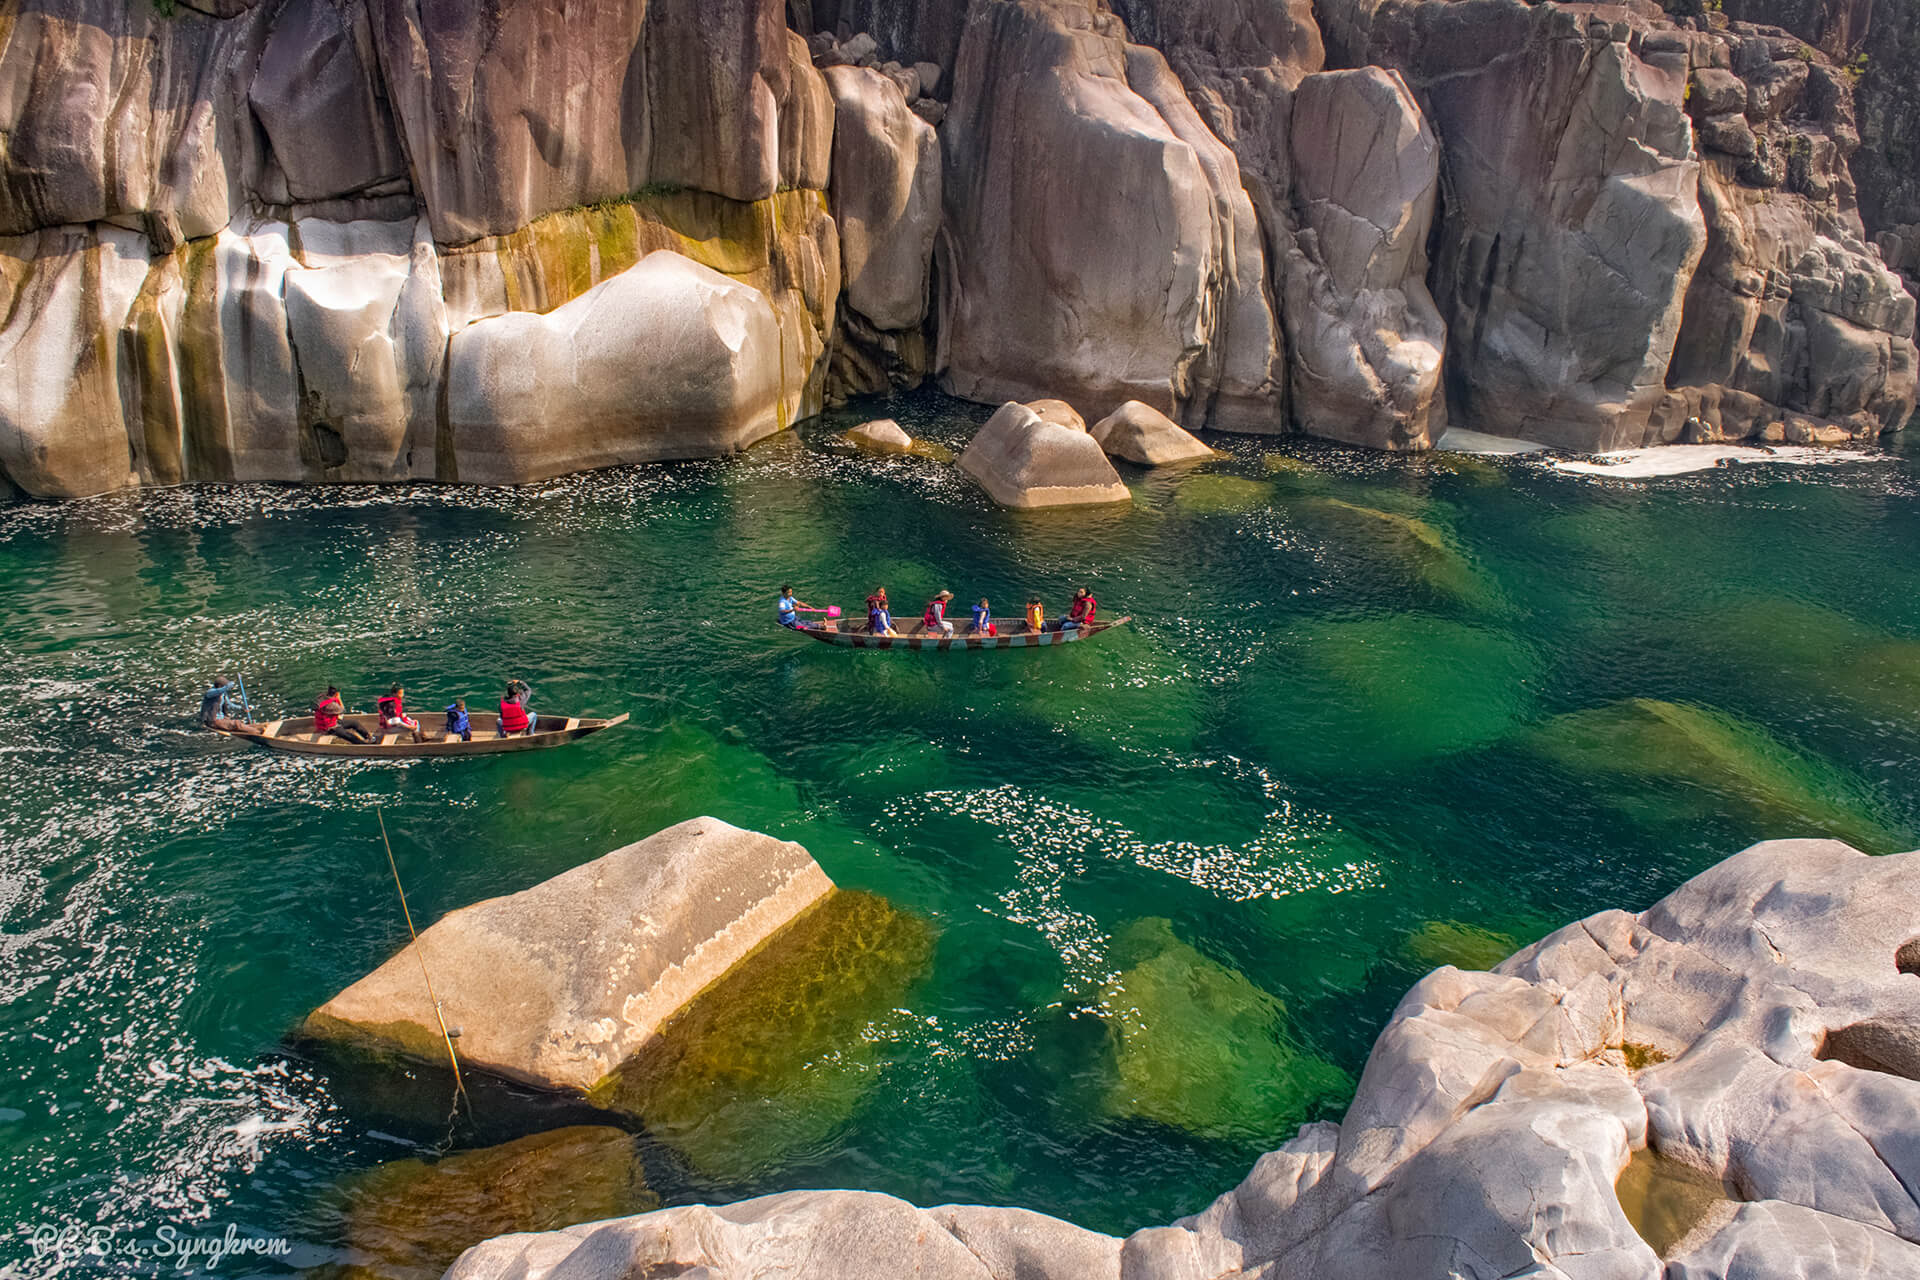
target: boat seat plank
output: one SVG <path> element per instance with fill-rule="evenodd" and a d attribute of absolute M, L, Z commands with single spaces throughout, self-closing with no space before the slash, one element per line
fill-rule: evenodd
<path fill-rule="evenodd" d="M 398 741 L 398 733 L 390 733 L 382 737 L 380 741 L 380 746 L 394 746 Z"/>
<path fill-rule="evenodd" d="M 578 717 L 571 717 L 567 719 L 564 727 L 564 731 L 570 732 L 578 728 L 580 721 Z"/>

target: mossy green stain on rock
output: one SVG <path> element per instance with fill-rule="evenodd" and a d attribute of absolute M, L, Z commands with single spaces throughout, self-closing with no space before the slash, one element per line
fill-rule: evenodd
<path fill-rule="evenodd" d="M 499 1234 L 544 1231 L 658 1209 L 661 1200 L 648 1188 L 634 1135 L 612 1126 L 578 1125 L 544 1132 L 486 1149 L 459 1152 L 431 1162 L 419 1159 L 398 1160 L 345 1179 L 335 1192 L 349 1258 L 343 1267 L 325 1273 L 343 1280 L 435 1280 L 466 1248 Z"/>
<path fill-rule="evenodd" d="M 1586 776 L 1624 776 L 1672 781 L 1747 810 L 1757 827 L 1778 835 L 1828 835 L 1870 852 L 1888 852 L 1912 847 L 1912 834 L 1898 830 L 1879 816 L 1881 805 L 1865 785 L 1832 766 L 1783 745 L 1758 726 L 1703 707 L 1642 697 L 1558 716 L 1533 735 L 1535 749 L 1568 772 Z M 1718 805 L 1706 805 L 1702 815 L 1716 811 Z"/>
<path fill-rule="evenodd" d="M 207 238 L 190 242 L 177 251 L 185 297 L 177 344 L 181 405 L 182 471 L 190 481 L 229 481 L 235 478 L 226 398 L 215 239 Z"/>
<path fill-rule="evenodd" d="M 850 1118 L 881 1069 L 867 1026 L 899 1004 L 927 967 L 934 936 L 931 925 L 870 893 L 835 891 L 752 953 L 661 1028 L 659 1034 L 591 1092 L 596 1105 L 638 1119 L 708 1176 L 742 1179 L 764 1171 L 824 1141 Z"/>
<path fill-rule="evenodd" d="M 1345 1092 L 1352 1084 L 1339 1068 L 1284 1041 L 1284 1005 L 1241 974 L 1208 958 L 1175 936 L 1170 920 L 1156 917 L 1137 920 L 1116 939 L 1112 960 L 1125 968 L 1101 989 L 1100 1001 L 1111 1038 L 1114 1074 L 1106 1092 L 1105 1109 L 1114 1116 L 1146 1118 L 1208 1139 L 1270 1138 L 1303 1119 L 1316 1100 Z"/>

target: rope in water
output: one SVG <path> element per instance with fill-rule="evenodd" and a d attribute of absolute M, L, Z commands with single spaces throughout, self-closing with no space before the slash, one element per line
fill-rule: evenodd
<path fill-rule="evenodd" d="M 419 961 L 427 992 L 438 1022 L 453 1070 L 456 1089 L 456 1109 L 459 1101 L 466 1101 L 470 1116 L 472 1111 L 471 1101 L 465 1090 L 458 1058 L 453 1043 L 453 1037 L 446 1023 L 441 1003 L 435 993 L 405 896 L 397 866 L 384 825 L 383 811 L 376 806 L 376 815 L 415 954 Z"/>

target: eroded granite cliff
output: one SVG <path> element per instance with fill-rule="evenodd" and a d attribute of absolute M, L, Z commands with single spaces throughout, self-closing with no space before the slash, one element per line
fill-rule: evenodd
<path fill-rule="evenodd" d="M 1427 448 L 1448 423 L 1586 449 L 1687 439 L 1849 440 L 1903 425 L 1917 398 L 1913 300 L 1898 271 L 1920 272 L 1920 210 L 1904 165 L 1913 148 L 1912 18 L 1884 0 L 1727 0 L 1733 11 L 1501 0 L 900 0 L 585 0 L 205 0 L 7 0 L 0 16 L 0 481 L 37 497 L 198 480 L 515 482 L 605 464 L 741 449 L 842 397 L 939 382 L 981 400 L 1064 398 L 1092 422 L 1135 400 L 1194 430 L 1301 431 L 1392 450 Z"/>

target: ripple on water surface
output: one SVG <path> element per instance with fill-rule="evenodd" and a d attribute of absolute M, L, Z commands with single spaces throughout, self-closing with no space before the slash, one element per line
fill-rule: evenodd
<path fill-rule="evenodd" d="M 1920 827 L 1911 781 L 1920 762 L 1920 507 L 1911 452 L 1869 464 L 1725 471 L 1623 484 L 1511 459 L 1469 467 L 1223 437 L 1221 458 L 1164 475 L 1125 469 L 1137 503 L 1101 512 L 1003 513 L 940 460 L 854 457 L 827 444 L 853 412 L 725 462 L 622 469 L 519 489 L 209 487 L 0 509 L 1 645 L 12 677 L 0 690 L 0 1079 L 0 1223 L 97 1222 L 134 1235 L 177 1220 L 294 1237 L 302 1265 L 370 1254 L 388 1219 L 367 1192 L 440 1175 L 436 1221 L 497 1180 L 492 1160 L 441 1167 L 441 1154 L 606 1119 L 484 1093 L 475 1125 L 447 1132 L 438 1080 L 361 1082 L 283 1048 L 290 1026 L 405 940 L 373 814 L 382 811 L 418 918 L 523 887 L 679 819 L 705 813 L 804 842 L 843 887 L 881 894 L 923 928 L 923 961 L 870 988 L 877 997 L 792 1026 L 814 1071 L 782 1077 L 776 1036 L 733 1067 L 764 1066 L 710 1122 L 661 1119 L 633 1145 L 588 1131 L 609 1172 L 571 1199 L 530 1198 L 542 1224 L 657 1195 L 669 1203 L 811 1185 L 859 1185 L 937 1201 L 1019 1202 L 1114 1230 L 1200 1208 L 1302 1120 L 1337 1114 L 1381 1023 L 1407 985 L 1433 963 L 1483 963 L 1582 912 L 1646 903 L 1707 863 L 1788 824 L 1889 847 Z M 296 710 L 332 680 L 360 707 L 397 680 L 426 708 L 527 676 L 541 708 L 634 713 L 631 727 L 538 757 L 365 766 L 270 756 L 187 731 L 202 680 L 238 669 L 263 707 Z M 1056 652 L 962 655 L 851 653 L 775 632 L 766 614 L 782 580 L 814 604 L 851 608 L 883 581 L 906 616 L 942 586 L 1013 617 L 1030 591 L 1056 612 L 1083 582 L 1137 627 Z M 985 412 L 929 397 L 887 407 L 915 436 L 957 450 Z"/>

